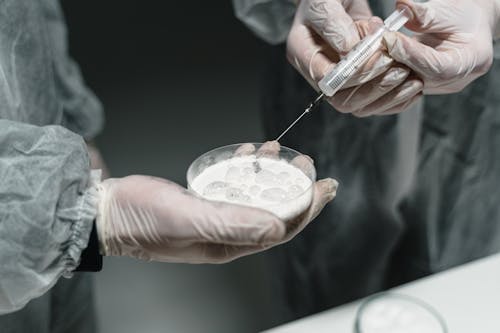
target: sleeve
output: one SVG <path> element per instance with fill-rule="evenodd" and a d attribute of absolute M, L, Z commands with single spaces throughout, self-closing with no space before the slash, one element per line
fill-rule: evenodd
<path fill-rule="evenodd" d="M 0 119 L 0 315 L 20 309 L 29 301 L 43 294 L 54 285 L 61 276 L 69 276 L 78 265 L 82 251 L 87 245 L 93 222 L 96 216 L 98 172 L 90 171 L 89 162 L 84 141 L 80 136 L 60 126 L 37 126 Z"/>
<path fill-rule="evenodd" d="M 296 0 L 232 0 L 236 17 L 240 20 L 259 37 L 270 44 L 278 44 L 285 41 L 291 27 L 296 8 Z"/>
<path fill-rule="evenodd" d="M 52 72 L 55 85 L 55 90 L 58 100 L 61 104 L 63 115 L 61 125 L 82 136 L 87 140 L 90 140 L 100 133 L 104 125 L 104 114 L 102 105 L 98 99 L 85 83 L 78 65 L 70 56 L 68 50 L 68 34 L 65 19 L 59 1 L 49 0 L 43 0 L 40 2 L 43 9 L 44 22 L 47 28 L 47 44 L 51 53 L 52 63 Z"/>

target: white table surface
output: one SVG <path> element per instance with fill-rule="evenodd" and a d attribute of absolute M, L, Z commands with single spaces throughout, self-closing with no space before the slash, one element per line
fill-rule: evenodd
<path fill-rule="evenodd" d="M 400 286 L 391 290 L 398 293 L 413 296 L 427 303 L 436 309 L 443 317 L 450 333 L 500 333 L 500 253 L 471 263 Z M 351 303 L 329 310 L 265 331 L 269 333 L 296 333 L 300 332 L 325 333 L 353 333 L 356 312 L 362 299 Z"/>

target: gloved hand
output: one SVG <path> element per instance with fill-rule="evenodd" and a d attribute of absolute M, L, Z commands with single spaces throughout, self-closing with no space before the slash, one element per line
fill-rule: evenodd
<path fill-rule="evenodd" d="M 302 0 L 299 5 L 287 42 L 287 55 L 290 62 L 308 81 L 318 91 L 317 83 L 339 60 L 340 56 L 345 54 L 365 36 L 384 24 L 379 18 L 373 17 L 370 9 L 366 1 L 314 0 Z M 365 115 L 367 109 L 370 113 L 393 112 L 398 111 L 407 106 L 407 97 L 414 97 L 421 91 L 422 85 L 419 80 L 409 76 L 410 70 L 405 66 L 394 64 L 392 59 L 384 52 L 378 51 L 362 68 L 335 96 L 327 99 L 338 111 L 359 116 Z"/>
<path fill-rule="evenodd" d="M 165 179 L 139 175 L 117 179 L 108 179 L 99 186 L 100 198 L 96 222 L 101 249 L 104 255 L 129 256 L 146 260 L 192 263 L 223 263 L 245 255 L 261 251 L 290 239 L 307 225 L 335 195 L 337 184 L 333 179 L 324 179 L 315 184 L 313 202 L 308 210 L 292 221 L 282 221 L 272 214 L 263 210 L 231 204 L 211 202 L 196 196 L 184 188 Z M 278 142 L 269 142 L 260 149 L 280 150 Z"/>
<path fill-rule="evenodd" d="M 500 16 L 500 6 L 498 0 L 433 0 L 426 3 L 415 3 L 410 0 L 397 0 L 397 6 L 403 5 L 409 7 L 412 11 L 415 17 L 406 25 L 409 29 L 421 33 L 412 38 L 399 33 L 386 33 L 384 39 L 389 55 L 397 61 L 411 68 L 424 82 L 424 94 L 446 94 L 458 92 L 474 80 L 487 72 L 493 62 L 493 51 L 492 38 Z"/>

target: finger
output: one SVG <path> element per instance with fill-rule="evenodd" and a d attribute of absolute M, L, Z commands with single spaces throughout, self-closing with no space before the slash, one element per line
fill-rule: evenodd
<path fill-rule="evenodd" d="M 346 5 L 344 5 L 346 11 L 349 15 L 354 21 L 362 20 L 366 20 L 373 16 L 372 12 L 367 2 L 365 1 L 361 1 L 357 0 L 359 1 L 351 1 Z"/>
<path fill-rule="evenodd" d="M 250 143 L 244 143 L 237 148 L 234 154 L 236 156 L 243 156 L 250 155 L 254 153 L 256 149 L 254 145 Z"/>
<path fill-rule="evenodd" d="M 456 24 L 450 24 L 450 15 L 457 11 L 464 13 L 474 13 L 475 7 L 473 3 L 462 2 L 460 6 L 450 6 L 449 3 L 445 3 L 441 0 L 434 0 L 430 2 L 420 3 L 413 0 L 399 0 L 395 2 L 397 8 L 402 8 L 406 7 L 410 9 L 412 15 L 405 26 L 409 29 L 416 32 L 435 33 L 449 33 L 456 32 L 457 26 Z M 462 24 L 467 24 L 467 20 L 463 20 Z M 464 16 L 462 14 L 454 15 L 455 16 Z M 470 22 L 470 24 L 475 24 L 475 22 Z"/>
<path fill-rule="evenodd" d="M 309 219 L 312 220 L 316 218 L 322 210 L 324 206 L 335 198 L 337 191 L 339 185 L 337 181 L 331 178 L 327 178 L 316 182 L 315 187 L 315 191 L 313 197 L 313 201 L 309 211 Z"/>
<path fill-rule="evenodd" d="M 390 109 L 398 105 L 402 105 L 413 97 L 421 92 L 423 88 L 423 84 L 421 80 L 417 78 L 411 78 L 390 92 L 374 102 L 353 113 L 357 117 L 364 117 L 380 113 Z"/>
<path fill-rule="evenodd" d="M 310 177 L 316 174 L 315 173 L 314 162 L 312 158 L 307 155 L 300 155 L 296 157 L 289 163 L 292 165 L 296 167 L 306 174 L 309 178 Z"/>
<path fill-rule="evenodd" d="M 421 99 L 423 93 L 419 93 L 407 101 L 402 103 L 376 115 L 378 116 L 391 115 L 400 113 L 410 108 L 411 107 Z"/>
<path fill-rule="evenodd" d="M 306 213 L 295 219 L 287 222 L 289 232 L 287 234 L 284 241 L 288 241 L 294 237 L 306 227 L 321 211 L 327 203 L 334 199 L 338 186 L 338 182 L 330 178 L 319 180 L 314 184 L 313 197 L 311 205 Z"/>
<path fill-rule="evenodd" d="M 365 20 L 360 20 L 355 22 L 355 24 L 357 28 L 360 39 L 362 39 L 367 36 L 375 32 L 381 28 L 384 24 L 383 20 L 377 16 L 373 16 Z"/>
<path fill-rule="evenodd" d="M 279 152 L 281 147 L 278 141 L 267 141 L 258 149 L 256 155 L 259 157 L 264 157 L 276 159 L 279 157 Z"/>
<path fill-rule="evenodd" d="M 378 51 L 373 55 L 369 59 L 356 74 L 355 74 L 346 82 L 342 88 L 342 90 L 353 87 L 355 87 L 368 82 L 378 76 L 382 74 L 388 70 L 394 62 L 385 52 Z"/>
<path fill-rule="evenodd" d="M 415 39 L 396 32 L 388 32 L 384 34 L 383 40 L 390 56 L 395 60 L 409 67 L 417 73 L 420 77 L 436 81 L 441 82 L 450 78 L 455 77 L 464 71 L 461 65 L 465 56 L 462 51 L 452 47 L 439 51 L 431 47 L 421 43 Z M 465 72 L 469 71 L 465 69 Z"/>
<path fill-rule="evenodd" d="M 403 83 L 410 73 L 410 69 L 400 66 L 390 68 L 387 72 L 364 84 L 356 87 L 340 91 L 328 101 L 339 111 L 344 113 L 357 111 L 379 99 Z"/>
<path fill-rule="evenodd" d="M 430 29 L 434 20 L 433 15 L 435 18 L 435 14 L 433 6 L 428 6 L 425 4 L 415 3 L 411 0 L 408 1 L 404 0 L 396 0 L 396 8 L 403 8 L 405 7 L 411 10 L 411 17 L 405 25 L 407 28 L 413 31 L 420 32 L 421 29 Z M 437 30 L 432 32 L 438 32 Z M 447 7 L 451 9 L 448 5 Z"/>
<path fill-rule="evenodd" d="M 336 51 L 341 54 L 346 54 L 359 40 L 359 35 L 353 20 L 346 12 L 341 2 L 337 1 L 312 0 L 310 1 L 304 1 L 299 5 L 305 6 L 304 11 L 305 15 L 304 20 L 305 24 L 314 30 Z"/>
<path fill-rule="evenodd" d="M 289 34 L 287 40 L 287 59 L 313 87 L 317 87 L 316 81 L 320 80 L 333 64 L 339 59 L 337 54 L 327 46 L 325 42 L 316 34 L 307 27 L 303 25 L 294 25 Z"/>

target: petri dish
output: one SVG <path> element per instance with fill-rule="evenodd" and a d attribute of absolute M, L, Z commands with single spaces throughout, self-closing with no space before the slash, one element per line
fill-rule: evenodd
<path fill-rule="evenodd" d="M 289 220 L 303 213 L 311 205 L 313 193 L 313 185 L 316 179 L 316 171 L 311 160 L 299 152 L 287 147 L 279 146 L 279 150 L 270 150 L 262 143 L 241 143 L 220 147 L 206 152 L 193 161 L 187 171 L 187 177 L 188 189 L 204 199 L 260 208 L 269 211 L 284 220 Z"/>
<path fill-rule="evenodd" d="M 393 293 L 380 293 L 366 299 L 360 306 L 356 315 L 355 328 L 355 333 L 447 333 L 448 331 L 444 320 L 436 310 L 426 303 L 416 298 L 405 295 Z"/>

